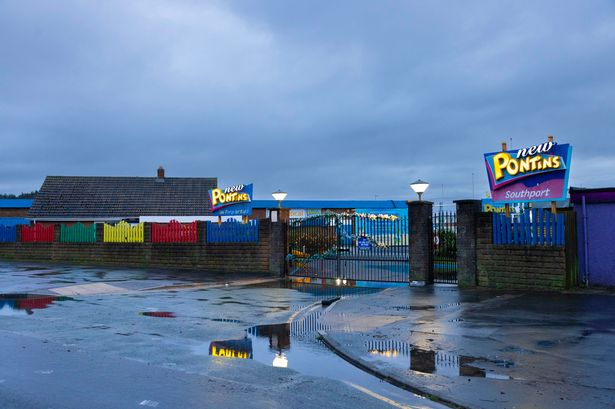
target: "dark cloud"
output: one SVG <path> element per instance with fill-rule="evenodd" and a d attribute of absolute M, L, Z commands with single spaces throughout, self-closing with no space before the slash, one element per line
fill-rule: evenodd
<path fill-rule="evenodd" d="M 307 2 L 267 1 L 254 2 L 146 1 L 71 2 L 0 2 L 0 140 L 4 159 L 0 163 L 0 191 L 17 192 L 37 189 L 45 175 L 153 175 L 156 167 L 162 163 L 170 176 L 218 176 L 222 183 L 254 182 L 257 197 L 266 198 L 277 188 L 289 190 L 289 198 L 404 198 L 410 196 L 408 183 L 419 177 L 433 183 L 428 198 L 451 200 L 483 195 L 487 188 L 481 153 L 498 149 L 500 142 L 512 138 L 512 146 L 536 144 L 550 134 L 575 146 L 571 184 L 589 186 L 615 185 L 615 139 L 612 135 L 615 123 L 615 7 L 613 1 L 567 2 L 431 2 L 387 1 Z"/>

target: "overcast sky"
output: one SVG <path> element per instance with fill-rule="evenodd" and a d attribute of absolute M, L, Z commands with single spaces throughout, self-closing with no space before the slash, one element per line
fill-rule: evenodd
<path fill-rule="evenodd" d="M 498 150 L 505 139 L 515 148 L 540 143 L 551 133 L 558 142 L 573 144 L 571 186 L 599 187 L 615 185 L 615 1 L 336 1 L 130 1 L 54 1 L 0 0 L 0 194 L 36 190 L 46 175 L 154 176 L 159 164 L 167 168 L 167 176 L 218 176 L 221 185 L 254 182 L 256 198 L 268 198 L 278 187 L 289 192 L 288 199 L 403 199 L 412 196 L 408 184 L 419 177 L 432 183 L 426 199 L 447 200 L 473 197 L 473 173 L 475 198 L 483 198 L 488 187 L 482 153 Z"/>

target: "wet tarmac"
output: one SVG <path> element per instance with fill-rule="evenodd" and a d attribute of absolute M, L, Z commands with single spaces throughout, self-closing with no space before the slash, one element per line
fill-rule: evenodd
<path fill-rule="evenodd" d="M 403 407 L 440 408 L 438 404 L 389 385 L 359 370 L 329 351 L 317 338 L 317 329 L 327 329 L 319 320 L 327 308 L 322 302 L 340 297 L 344 299 L 374 293 L 374 289 L 311 286 L 276 281 L 254 285 L 222 285 L 229 277 L 202 277 L 193 273 L 146 272 L 137 270 L 108 270 L 2 263 L 0 267 L 0 335 L 0 357 L 4 362 L 23 345 L 38 361 L 28 376 L 29 365 L 4 365 L 0 370 L 0 395 L 20 408 L 28 398 L 51 407 L 143 407 L 145 401 L 157 402 L 159 407 L 238 407 L 217 390 L 211 390 L 208 395 L 228 404 L 213 406 L 182 406 L 188 397 L 173 393 L 149 399 L 145 396 L 151 388 L 138 380 L 134 381 L 135 392 L 143 391 L 143 400 L 129 404 L 123 401 L 124 396 L 113 391 L 112 372 L 120 370 L 143 377 L 154 376 L 149 382 L 164 382 L 170 370 L 173 378 L 185 380 L 175 387 L 191 396 L 195 394 L 195 382 L 213 376 L 241 386 L 236 392 L 246 400 L 259 393 L 246 408 L 279 406 L 294 407 L 373 407 Z M 97 400 L 95 394 L 85 406 L 65 394 L 80 394 L 93 389 L 91 376 L 104 378 L 104 396 Z M 87 294 L 67 297 L 56 295 L 75 284 Z M 298 385 L 289 389 L 287 382 L 312 383 L 311 392 Z M 260 388 L 278 377 L 281 381 L 263 392 Z M 55 382 L 40 383 L 40 376 L 53 377 Z M 30 392 L 24 392 L 27 385 L 39 385 Z M 87 376 L 78 376 L 86 367 L 90 368 Z M 47 395 L 41 395 L 40 387 L 49 388 Z M 217 284 L 203 289 L 202 283 Z M 263 395 L 269 399 L 269 404 L 262 403 Z M 115 362 L 114 370 L 109 368 L 109 362 Z M 268 396 L 276 390 L 279 396 Z"/>

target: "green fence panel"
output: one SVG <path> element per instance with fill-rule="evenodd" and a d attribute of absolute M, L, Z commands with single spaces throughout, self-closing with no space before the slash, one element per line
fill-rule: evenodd
<path fill-rule="evenodd" d="M 96 242 L 96 225 L 94 224 L 86 226 L 81 223 L 77 223 L 71 226 L 61 225 L 60 234 L 60 242 L 67 243 L 92 243 Z"/>

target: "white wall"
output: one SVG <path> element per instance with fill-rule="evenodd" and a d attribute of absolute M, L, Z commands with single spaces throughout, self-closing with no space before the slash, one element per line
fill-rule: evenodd
<path fill-rule="evenodd" d="M 218 222 L 218 216 L 140 216 L 139 219 L 140 222 L 169 223 L 172 219 L 182 223 L 187 223 L 195 221 L 209 221 Z M 230 219 L 234 219 L 238 221 L 242 220 L 241 216 L 223 216 L 221 220 L 225 221 Z"/>

